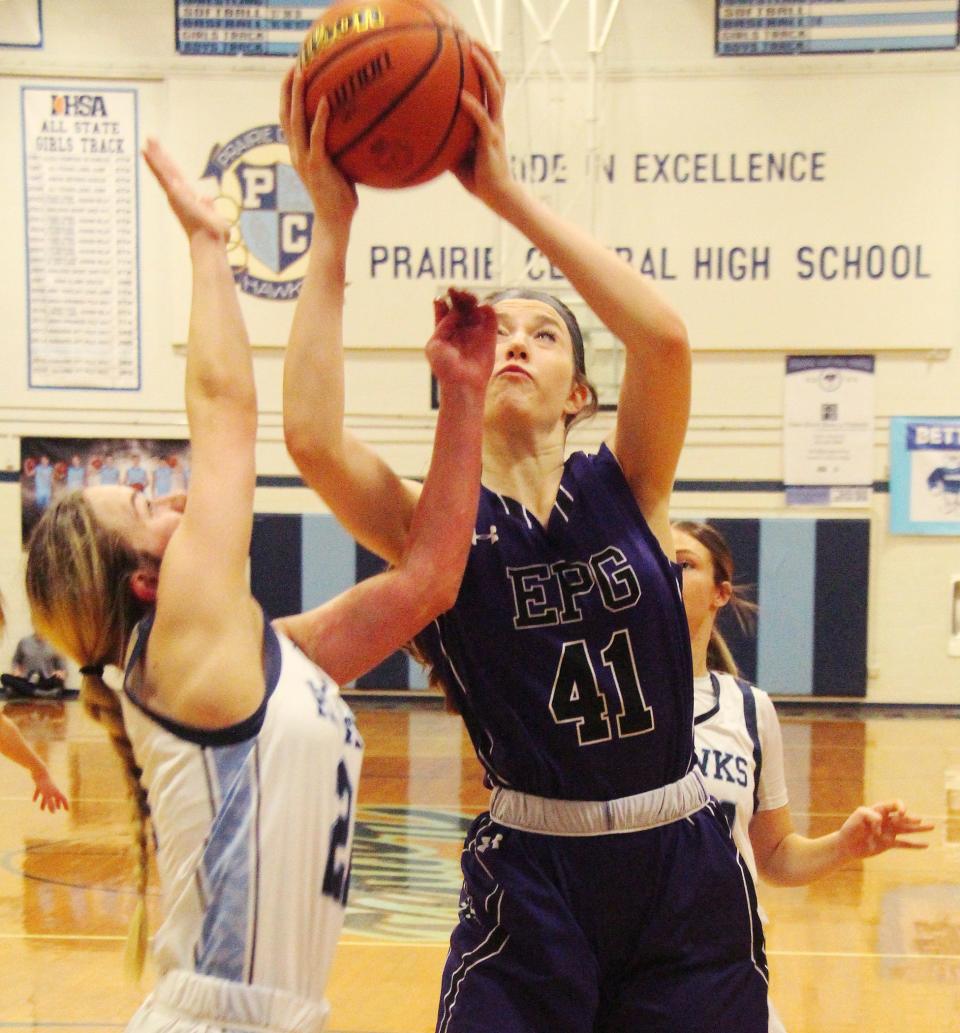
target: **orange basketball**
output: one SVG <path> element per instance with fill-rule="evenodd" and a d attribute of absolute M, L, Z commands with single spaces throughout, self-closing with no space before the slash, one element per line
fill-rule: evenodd
<path fill-rule="evenodd" d="M 330 112 L 326 141 L 327 150 L 342 172 L 353 181 L 380 188 L 398 188 L 422 183 L 457 165 L 473 141 L 475 126 L 469 115 L 461 109 L 460 96 L 462 88 L 481 98 L 480 80 L 470 55 L 470 38 L 437 0 L 382 0 L 378 3 L 342 2 L 334 3 L 311 27 L 300 50 L 299 61 L 306 78 L 306 114 L 312 119 L 322 96 L 328 97 Z"/>

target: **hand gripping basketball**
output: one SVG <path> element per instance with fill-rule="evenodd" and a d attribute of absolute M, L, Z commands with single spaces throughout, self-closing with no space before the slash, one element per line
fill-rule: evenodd
<path fill-rule="evenodd" d="M 460 164 L 476 133 L 474 120 L 461 106 L 462 89 L 482 99 L 481 82 L 471 56 L 471 39 L 437 0 L 382 0 L 376 3 L 343 0 L 331 6 L 310 28 L 297 59 L 304 74 L 306 115 L 312 120 L 321 98 L 326 97 L 329 109 L 326 149 L 339 169 L 351 181 L 381 188 L 397 188 L 423 183 Z"/>

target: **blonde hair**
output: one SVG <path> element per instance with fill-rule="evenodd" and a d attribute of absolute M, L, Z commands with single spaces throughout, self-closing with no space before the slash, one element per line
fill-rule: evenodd
<path fill-rule="evenodd" d="M 722 534 L 710 524 L 691 521 L 675 521 L 672 525 L 675 529 L 692 537 L 707 550 L 712 562 L 715 585 L 719 586 L 726 582 L 730 583 L 731 593 L 728 603 L 741 629 L 748 633 L 753 627 L 758 606 L 744 596 L 748 586 L 734 584 L 734 560 L 728 544 Z M 723 636 L 714 623 L 707 648 L 707 668 L 711 670 L 739 676 L 739 668 Z"/>
<path fill-rule="evenodd" d="M 147 935 L 145 900 L 149 869 L 148 848 L 149 805 L 117 695 L 102 677 L 104 665 L 121 663 L 125 648 L 135 626 L 147 608 L 131 592 L 130 579 L 146 559 L 125 541 L 120 533 L 100 524 L 83 492 L 75 491 L 62 496 L 47 509 L 32 532 L 28 547 L 26 589 L 34 627 L 41 636 L 71 656 L 81 665 L 80 698 L 88 714 L 105 728 L 122 767 L 133 808 L 132 829 L 137 851 L 136 883 L 139 897 L 127 942 L 126 969 L 135 978 L 140 978 L 146 953 Z"/>

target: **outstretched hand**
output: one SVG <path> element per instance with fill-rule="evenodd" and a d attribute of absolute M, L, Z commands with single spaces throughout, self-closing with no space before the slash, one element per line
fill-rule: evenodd
<path fill-rule="evenodd" d="M 925 849 L 929 844 L 899 838 L 903 836 L 933 830 L 933 825 L 909 814 L 901 800 L 879 802 L 871 806 L 861 806 L 848 817 L 839 831 L 840 837 L 849 856 L 858 859 L 875 856 L 892 848 L 907 849 Z"/>
<path fill-rule="evenodd" d="M 476 41 L 471 42 L 471 56 L 479 74 L 486 100 L 486 105 L 466 90 L 461 92 L 461 106 L 477 125 L 474 143 L 462 161 L 453 171 L 465 188 L 491 207 L 505 185 L 512 181 L 507 152 L 503 119 L 505 80 L 490 49 Z"/>
<path fill-rule="evenodd" d="M 147 164 L 165 193 L 171 208 L 188 236 L 205 235 L 225 243 L 229 235 L 229 228 L 226 221 L 215 209 L 213 200 L 199 195 L 173 160 L 156 139 L 149 137 L 142 153 Z"/>
<path fill-rule="evenodd" d="M 491 306 L 479 304 L 473 294 L 451 288 L 445 297 L 434 301 L 436 327 L 426 347 L 426 354 L 432 370 L 441 386 L 448 389 L 457 386 L 482 393 L 486 390 L 493 368 L 497 336 L 496 316 Z"/>
<path fill-rule="evenodd" d="M 317 218 L 325 223 L 349 225 L 358 203 L 356 189 L 335 166 L 326 149 L 326 136 L 329 117 L 329 104 L 326 97 L 321 98 L 311 126 L 308 122 L 305 106 L 306 84 L 299 63 L 294 63 L 283 80 L 280 101 L 280 121 L 290 153 L 292 165 L 307 189 L 315 207 Z"/>
<path fill-rule="evenodd" d="M 44 771 L 39 773 L 34 777 L 35 789 L 33 796 L 34 803 L 39 799 L 41 810 L 48 810 L 53 813 L 62 808 L 68 811 L 69 807 L 67 798 L 59 789 L 53 781 L 48 772 Z"/>

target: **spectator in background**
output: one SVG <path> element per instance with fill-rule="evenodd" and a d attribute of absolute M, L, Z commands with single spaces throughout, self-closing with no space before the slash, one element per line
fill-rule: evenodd
<path fill-rule="evenodd" d="M 68 809 L 68 800 L 53 781 L 45 764 L 26 741 L 15 724 L 4 715 L 0 714 L 0 754 L 23 767 L 30 773 L 35 785 L 33 800 L 40 801 L 41 810 L 49 809 L 52 813 L 61 808 Z M 0 633 L 4 625 L 4 617 L 2 599 L 0 599 Z"/>
<path fill-rule="evenodd" d="M 11 695 L 32 698 L 57 698 L 62 696 L 66 680 L 66 662 L 48 643 L 33 632 L 18 643 L 12 662 L 12 673 L 0 675 L 2 683 Z"/>

